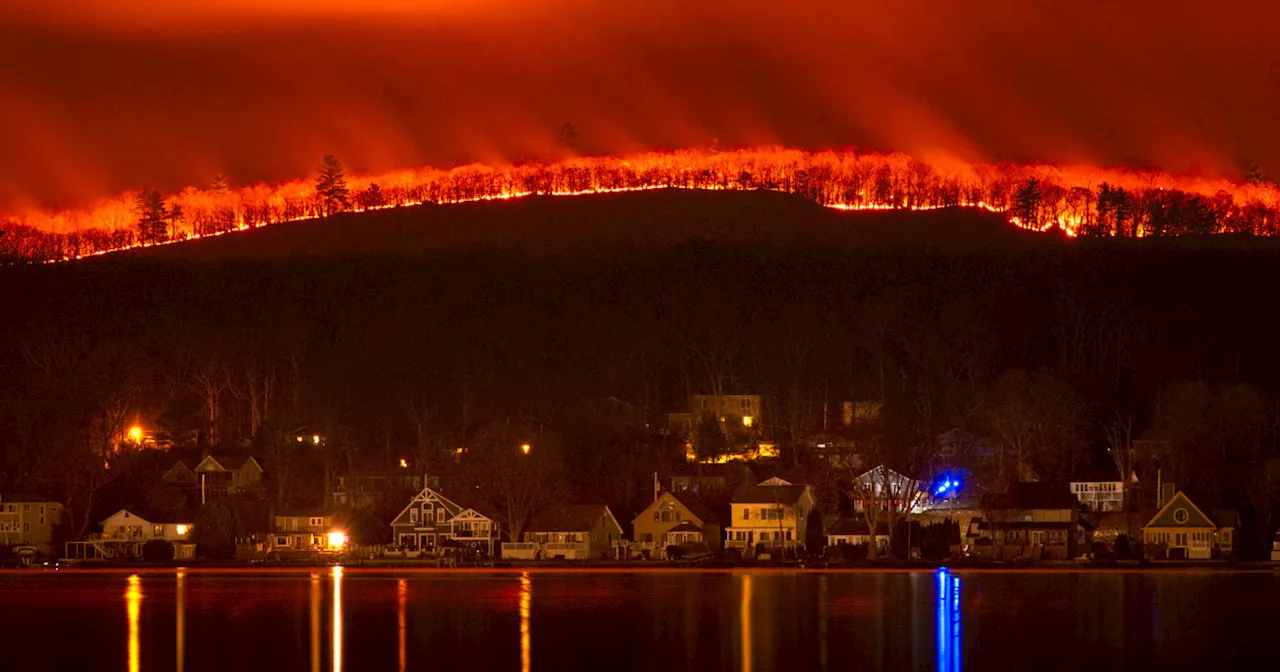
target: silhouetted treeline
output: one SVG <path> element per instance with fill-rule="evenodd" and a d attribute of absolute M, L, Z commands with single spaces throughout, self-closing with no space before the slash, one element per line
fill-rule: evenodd
<path fill-rule="evenodd" d="M 537 194 L 564 194 L 668 187 L 713 190 L 767 190 L 799 195 L 826 206 L 854 209 L 925 209 L 964 206 L 1005 213 L 1019 226 L 1041 230 L 1056 228 L 1080 235 L 1129 237 L 1230 233 L 1273 235 L 1280 231 L 1280 193 L 1269 183 L 1239 183 L 1178 177 L 1155 172 L 1006 164 L 940 168 L 900 155 L 830 151 L 815 153 L 769 148 L 720 152 L 695 150 L 628 157 L 590 157 L 549 164 L 533 163 L 511 167 L 466 166 L 447 171 L 428 169 L 346 179 L 337 160 L 329 156 L 317 182 L 297 181 L 273 186 L 255 185 L 233 190 L 220 178 L 208 190 L 189 189 L 169 197 L 170 216 L 158 218 L 166 203 L 147 201 L 159 195 L 147 190 L 103 202 L 90 209 L 8 221 L 0 217 L 0 258 L 34 261 L 59 260 L 140 245 L 205 236 L 288 221 L 309 219 L 340 212 L 427 203 L 452 203 Z M 324 184 L 340 184 L 341 199 Z"/>

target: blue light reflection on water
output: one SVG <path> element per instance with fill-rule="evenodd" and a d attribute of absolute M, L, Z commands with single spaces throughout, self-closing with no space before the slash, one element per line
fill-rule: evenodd
<path fill-rule="evenodd" d="M 937 648 L 937 664 L 936 668 L 938 672 L 961 672 L 962 667 L 960 596 L 961 578 L 949 572 L 945 567 L 936 572 L 937 581 L 936 626 Z"/>

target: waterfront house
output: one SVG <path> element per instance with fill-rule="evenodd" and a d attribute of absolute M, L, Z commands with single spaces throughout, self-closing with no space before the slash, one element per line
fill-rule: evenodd
<path fill-rule="evenodd" d="M 1064 486 L 1037 482 L 1016 483 L 1008 492 L 986 494 L 982 500 L 983 517 L 970 522 L 968 534 L 972 553 L 981 557 L 992 557 L 1000 559 L 1044 559 L 1063 560 L 1075 558 L 1087 548 L 1087 528 L 1080 523 L 1078 499 Z"/>
<path fill-rule="evenodd" d="M 1224 510 L 1207 513 L 1193 502 L 1185 492 L 1178 491 L 1157 512 L 1143 528 L 1144 553 L 1149 556 L 1192 559 L 1208 559 L 1218 556 L 1230 556 L 1234 549 L 1234 538 L 1239 524 L 1235 511 Z"/>
<path fill-rule="evenodd" d="M 333 516 L 319 512 L 303 511 L 286 511 L 276 513 L 273 517 L 273 529 L 268 539 L 268 550 L 278 555 L 313 554 L 338 551 L 345 547 L 347 539 L 345 533 L 334 526 Z"/>
<path fill-rule="evenodd" d="M 879 552 L 884 552 L 887 548 L 889 541 L 889 527 L 887 522 L 881 520 L 877 524 L 875 534 L 871 534 L 870 527 L 864 518 L 849 518 L 837 521 L 826 533 L 827 547 L 835 547 L 841 545 L 859 545 L 875 543 Z"/>
<path fill-rule="evenodd" d="M 504 543 L 502 549 L 504 558 L 515 559 L 609 559 L 614 557 L 616 544 L 622 540 L 622 529 L 606 504 L 555 507 L 539 512 L 530 523 L 520 542 Z"/>
<path fill-rule="evenodd" d="M 391 524 L 395 544 L 406 551 L 433 553 L 446 546 L 466 546 L 491 558 L 501 537 L 501 531 L 497 523 L 478 508 L 462 504 L 430 486 L 425 486 L 393 520 Z"/>
<path fill-rule="evenodd" d="M 62 523 L 63 507 L 61 503 L 50 501 L 46 498 L 18 496 L 0 496 L 0 547 L 32 546 L 41 554 L 52 553 L 55 528 Z"/>
<path fill-rule="evenodd" d="M 809 513 L 814 509 L 815 501 L 810 486 L 791 483 L 780 478 L 771 478 L 757 485 L 745 485 L 738 488 L 731 502 L 731 520 L 726 530 L 725 547 L 740 550 L 744 555 L 753 556 L 761 543 L 767 549 L 784 549 L 793 548 L 804 543 Z"/>
<path fill-rule="evenodd" d="M 703 543 L 713 550 L 721 548 L 721 532 L 720 521 L 708 506 L 686 493 L 663 492 L 633 520 L 633 542 L 631 546 L 633 552 L 647 555 L 656 559 L 666 557 L 666 548 L 684 543 Z"/>
<path fill-rule="evenodd" d="M 101 522 L 102 531 L 79 541 L 67 542 L 66 559 L 122 559 L 142 557 L 143 546 L 150 541 L 164 541 L 174 546 L 174 559 L 192 559 L 195 554 L 195 544 L 191 541 L 192 521 L 193 516 L 182 514 L 141 513 L 128 509 L 121 509 Z"/>

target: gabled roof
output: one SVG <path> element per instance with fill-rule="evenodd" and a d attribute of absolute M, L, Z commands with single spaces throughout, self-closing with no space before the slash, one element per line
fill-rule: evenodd
<path fill-rule="evenodd" d="M 597 504 L 593 505 L 580 505 L 556 507 L 544 510 L 535 516 L 528 527 L 528 532 L 590 532 L 595 526 L 597 520 L 604 514 L 613 519 L 612 513 L 606 505 Z M 613 522 L 617 525 L 615 518 Z"/>
<path fill-rule="evenodd" d="M 158 525 L 165 524 L 191 524 L 195 517 L 192 512 L 160 512 L 129 508 L 125 508 L 117 511 L 101 521 L 100 524 L 104 524 L 112 518 L 122 513 L 128 513 L 130 520 L 137 520 L 144 524 Z"/>
<path fill-rule="evenodd" d="M 439 491 L 430 487 L 426 486 L 414 496 L 411 500 L 391 522 L 391 526 L 401 526 L 414 525 L 409 512 L 413 508 L 429 502 L 433 502 L 444 508 L 448 516 L 445 523 L 467 512 L 475 514 L 464 516 L 468 520 L 483 519 L 493 521 L 492 517 L 485 513 L 482 507 L 468 502 L 461 503 Z M 421 528 L 427 528 L 443 524 L 432 520 L 419 519 L 417 526 Z"/>
<path fill-rule="evenodd" d="M 703 529 L 690 521 L 686 521 L 667 531 L 668 533 L 677 532 L 696 532 L 701 533 Z"/>
<path fill-rule="evenodd" d="M 743 485 L 736 490 L 732 499 L 732 503 L 793 505 L 799 502 L 808 489 L 806 485 L 794 485 L 780 479 L 770 479 L 758 485 Z M 775 482 L 783 483 L 778 485 L 771 485 Z"/>
<path fill-rule="evenodd" d="M 1078 498 L 1073 495 L 1066 486 L 1040 482 L 1023 482 L 1014 484 L 1010 491 L 1001 493 L 989 493 L 982 498 L 982 508 L 990 510 L 1077 509 L 1080 505 Z"/>
<path fill-rule="evenodd" d="M 1157 527 L 1208 528 L 1217 528 L 1218 524 L 1210 516 L 1206 514 L 1182 491 L 1178 491 L 1149 521 L 1143 528 Z M 1185 512 L 1185 518 L 1179 522 L 1179 518 L 1183 515 L 1178 512 Z"/>
<path fill-rule="evenodd" d="M 178 461 L 162 475 L 162 481 L 171 482 L 181 480 L 189 480 L 193 482 L 197 479 L 195 472 L 183 461 Z"/>
<path fill-rule="evenodd" d="M 261 471 L 262 467 L 253 456 L 215 456 L 210 454 L 199 463 L 195 469 L 196 472 L 223 471 L 238 471 L 244 468 L 247 464 L 251 463 Z"/>

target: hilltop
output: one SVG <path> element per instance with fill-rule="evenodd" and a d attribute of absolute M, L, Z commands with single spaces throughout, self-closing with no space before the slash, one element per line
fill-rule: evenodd
<path fill-rule="evenodd" d="M 769 191 L 740 192 L 664 189 L 651 191 L 571 196 L 543 196 L 447 205 L 431 204 L 337 215 L 322 219 L 282 223 L 214 237 L 117 253 L 112 257 L 133 256 L 171 260 L 212 261 L 329 258 L 493 249 L 539 254 L 597 254 L 630 249 L 656 249 L 696 240 L 727 243 L 802 244 L 849 246 L 909 244 L 970 248 L 1032 243 L 1050 238 L 1011 226 L 999 215 L 979 210 L 956 208 L 921 212 L 899 211 L 842 211 L 823 207 L 800 196 Z"/>

